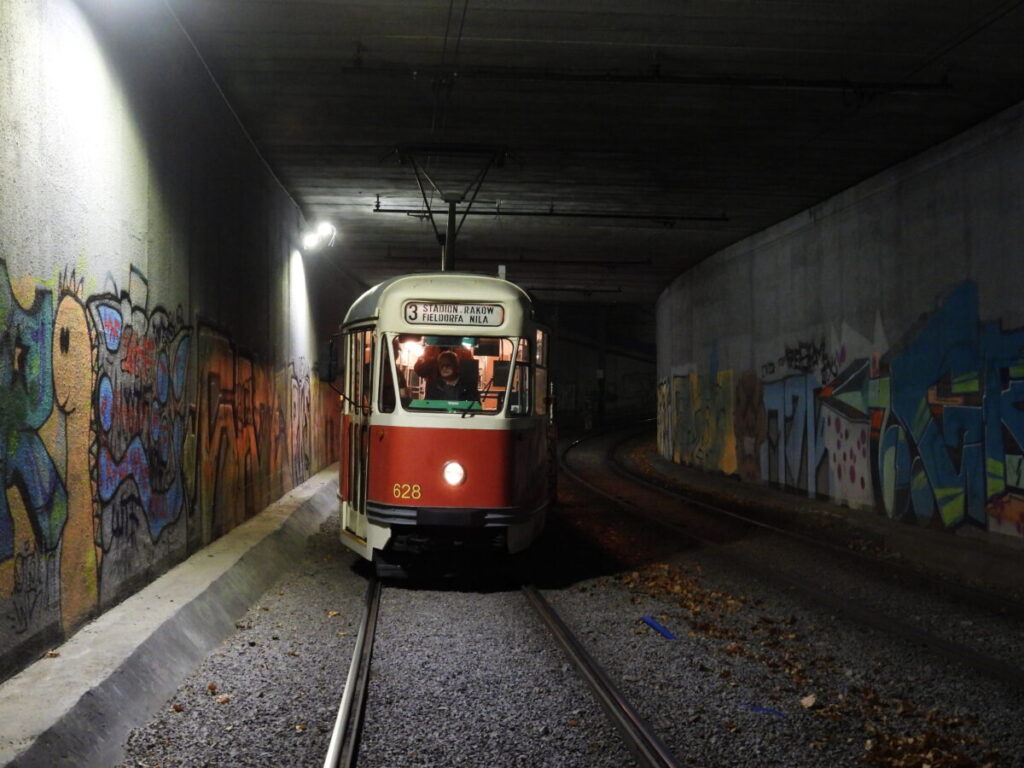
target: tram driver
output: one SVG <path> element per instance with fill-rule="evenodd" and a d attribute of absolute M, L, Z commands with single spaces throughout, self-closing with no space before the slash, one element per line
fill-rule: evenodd
<path fill-rule="evenodd" d="M 460 376 L 458 356 L 452 351 L 443 351 L 437 358 L 437 375 L 431 378 L 427 383 L 424 397 L 429 400 L 464 401 L 479 401 L 479 394 L 476 382 Z"/>

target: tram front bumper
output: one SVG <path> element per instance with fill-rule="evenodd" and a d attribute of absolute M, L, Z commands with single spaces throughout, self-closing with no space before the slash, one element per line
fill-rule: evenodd
<path fill-rule="evenodd" d="M 532 517 L 531 512 L 518 507 L 486 508 L 409 507 L 390 505 L 367 501 L 367 519 L 369 523 L 381 526 L 414 526 L 476 528 L 501 528 L 528 523 Z"/>

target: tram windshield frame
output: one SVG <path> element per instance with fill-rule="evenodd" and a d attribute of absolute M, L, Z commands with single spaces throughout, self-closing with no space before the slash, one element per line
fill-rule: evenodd
<path fill-rule="evenodd" d="M 510 336 L 473 336 L 401 333 L 385 333 L 385 343 L 381 345 L 381 379 L 378 394 L 378 408 L 383 413 L 392 413 L 399 407 L 406 413 L 447 413 L 466 417 L 478 415 L 499 416 L 506 412 L 511 417 L 527 415 L 530 410 L 530 343 L 528 337 Z M 438 396 L 442 390 L 438 362 L 447 353 L 454 355 L 459 382 L 454 397 Z"/>

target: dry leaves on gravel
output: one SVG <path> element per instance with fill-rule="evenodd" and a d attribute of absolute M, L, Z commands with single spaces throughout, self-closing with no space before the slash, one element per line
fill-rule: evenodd
<path fill-rule="evenodd" d="M 1002 755 L 996 751 L 990 751 L 983 755 L 979 763 L 961 748 L 978 743 L 969 737 L 955 737 L 929 729 L 915 735 L 884 734 L 866 741 L 863 761 L 870 764 L 896 768 L 991 768 L 1002 763 Z"/>
<path fill-rule="evenodd" d="M 848 729 L 851 722 L 865 733 L 864 763 L 891 768 L 962 768 L 966 766 L 992 767 L 1004 764 L 1004 757 L 996 750 L 985 751 L 979 760 L 970 753 L 976 754 L 987 745 L 981 737 L 963 732 L 963 726 L 978 724 L 953 717 L 944 717 L 935 709 L 924 713 L 909 699 L 897 697 L 885 700 L 871 685 L 853 686 L 845 692 L 822 693 L 827 685 L 820 678 L 835 678 L 835 658 L 809 653 L 802 643 L 797 617 L 775 618 L 763 615 L 746 626 L 723 626 L 722 620 L 734 614 L 747 603 L 746 599 L 699 586 L 700 568 L 693 576 L 669 565 L 660 563 L 620 576 L 619 580 L 631 591 L 652 596 L 672 598 L 689 612 L 690 635 L 729 640 L 720 649 L 728 656 L 754 660 L 770 670 L 785 673 L 791 684 L 801 687 L 805 693 L 798 700 L 803 709 L 834 723 L 845 722 Z M 817 686 L 819 693 L 808 692 Z"/>

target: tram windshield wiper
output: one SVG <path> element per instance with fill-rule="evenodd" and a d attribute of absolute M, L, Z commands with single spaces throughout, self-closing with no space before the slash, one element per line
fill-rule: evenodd
<path fill-rule="evenodd" d="M 471 417 L 476 414 L 470 412 L 474 410 L 474 405 L 479 407 L 475 409 L 482 411 L 484 406 L 483 402 L 489 392 L 494 380 L 493 377 L 488 383 L 483 393 L 478 396 L 477 400 L 471 401 L 467 407 L 461 412 L 461 418 Z"/>

